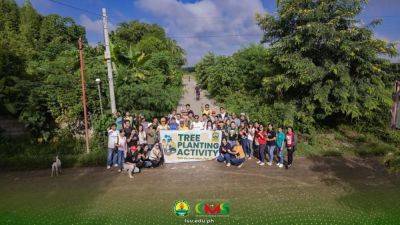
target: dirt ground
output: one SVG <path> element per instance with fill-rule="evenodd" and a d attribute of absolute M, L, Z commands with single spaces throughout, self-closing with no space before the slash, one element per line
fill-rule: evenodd
<path fill-rule="evenodd" d="M 388 174 L 376 159 L 343 158 L 297 158 L 294 167 L 288 170 L 268 166 L 261 168 L 252 160 L 247 161 L 242 168 L 233 167 L 227 168 L 224 164 L 213 161 L 190 163 L 168 164 L 158 168 L 144 170 L 133 179 L 129 179 L 127 174 L 119 174 L 115 169 L 110 171 L 102 167 L 90 168 L 73 168 L 64 170 L 60 177 L 50 178 L 50 170 L 22 172 L 0 172 L 0 224 L 185 224 L 185 219 L 174 215 L 172 208 L 175 200 L 187 200 L 193 209 L 196 202 L 200 200 L 219 200 L 229 202 L 231 207 L 230 215 L 223 217 L 199 217 L 213 224 L 308 224 L 312 223 L 325 224 L 400 224 L 400 176 Z M 199 219 L 193 211 L 187 219 Z"/>

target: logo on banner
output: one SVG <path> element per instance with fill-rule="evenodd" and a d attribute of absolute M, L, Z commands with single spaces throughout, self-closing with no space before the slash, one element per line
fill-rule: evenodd
<path fill-rule="evenodd" d="M 210 202 L 202 201 L 198 203 L 197 203 L 195 207 L 195 210 L 197 215 L 206 216 L 222 216 L 229 215 L 230 210 L 230 206 L 229 203 L 225 202 Z"/>
<path fill-rule="evenodd" d="M 190 212 L 190 207 L 187 201 L 183 200 L 179 200 L 174 203 L 174 205 L 173 210 L 176 216 L 182 217 L 187 216 Z"/>

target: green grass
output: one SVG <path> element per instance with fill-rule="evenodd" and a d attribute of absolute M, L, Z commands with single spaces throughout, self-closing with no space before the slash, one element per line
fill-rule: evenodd
<path fill-rule="evenodd" d="M 363 175 L 348 175 L 346 166 L 345 170 L 325 167 L 331 165 L 331 161 L 321 162 L 314 162 L 322 167 L 311 164 L 304 167 L 300 165 L 294 170 L 266 169 L 262 171 L 259 167 L 243 168 L 242 170 L 211 164 L 212 168 L 201 172 L 189 166 L 184 170 L 165 168 L 146 171 L 130 181 L 126 175 L 119 175 L 114 171 L 107 171 L 95 168 L 93 174 L 82 169 L 74 169 L 74 173 L 68 171 L 58 178 L 50 178 L 47 171 L 32 176 L 19 172 L 0 174 L 0 224 L 173 224 L 185 224 L 184 219 L 176 217 L 172 211 L 173 202 L 180 199 L 188 200 L 192 208 L 198 200 L 213 199 L 229 200 L 232 210 L 228 217 L 213 217 L 214 224 L 398 224 L 400 220 L 400 191 L 399 180 L 391 180 L 382 176 L 372 179 L 367 178 L 363 179 Z M 327 177 L 323 171 L 328 169 L 336 175 Z M 192 212 L 188 218 L 196 219 L 204 217 L 194 216 Z M 312 173 L 312 176 L 302 176 L 303 172 Z M 249 174 L 253 176 L 244 176 L 237 173 Z M 362 174 L 367 168 L 360 168 Z M 258 177 L 257 172 L 264 175 Z"/>

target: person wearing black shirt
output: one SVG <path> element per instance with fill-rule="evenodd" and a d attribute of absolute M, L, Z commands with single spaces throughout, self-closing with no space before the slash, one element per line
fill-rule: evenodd
<path fill-rule="evenodd" d="M 273 125 L 271 124 L 268 125 L 267 136 L 267 145 L 269 156 L 269 160 L 268 165 L 271 166 L 272 166 L 274 156 L 274 152 L 276 144 L 276 133 L 273 129 Z"/>
<path fill-rule="evenodd" d="M 136 166 L 137 150 L 136 146 L 131 146 L 133 147 L 128 148 L 127 154 L 126 155 L 125 160 L 123 164 L 123 170 L 127 170 L 130 178 L 133 178 L 133 172 Z"/>
<path fill-rule="evenodd" d="M 219 156 L 218 154 L 217 161 L 220 162 L 226 162 L 227 159 L 226 154 L 230 154 L 228 152 L 232 149 L 231 145 L 228 142 L 226 138 L 222 138 L 222 141 L 220 147 Z"/>
<path fill-rule="evenodd" d="M 131 135 L 133 128 L 132 130 L 131 122 L 129 120 L 125 120 L 123 126 L 124 131 L 125 133 L 125 137 L 128 139 Z"/>

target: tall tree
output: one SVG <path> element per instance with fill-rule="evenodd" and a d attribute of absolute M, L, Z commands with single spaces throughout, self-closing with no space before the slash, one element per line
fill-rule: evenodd
<path fill-rule="evenodd" d="M 367 0 L 328 0 L 324 1 L 308 0 L 279 0 L 277 17 L 269 14 L 257 16 L 258 24 L 264 32 L 263 42 L 269 43 L 271 52 L 271 63 L 275 65 L 276 75 L 271 75 L 264 78 L 263 83 L 265 90 L 271 93 L 271 99 L 295 100 L 298 110 L 297 117 L 302 123 L 311 124 L 323 120 L 330 119 L 335 121 L 339 119 L 352 120 L 372 119 L 379 114 L 388 114 L 391 101 L 388 89 L 384 79 L 387 74 L 382 68 L 386 67 L 390 62 L 382 57 L 396 55 L 395 45 L 375 38 L 372 29 L 380 21 L 374 21 L 366 26 L 362 26 L 356 18 L 361 11 Z"/>

